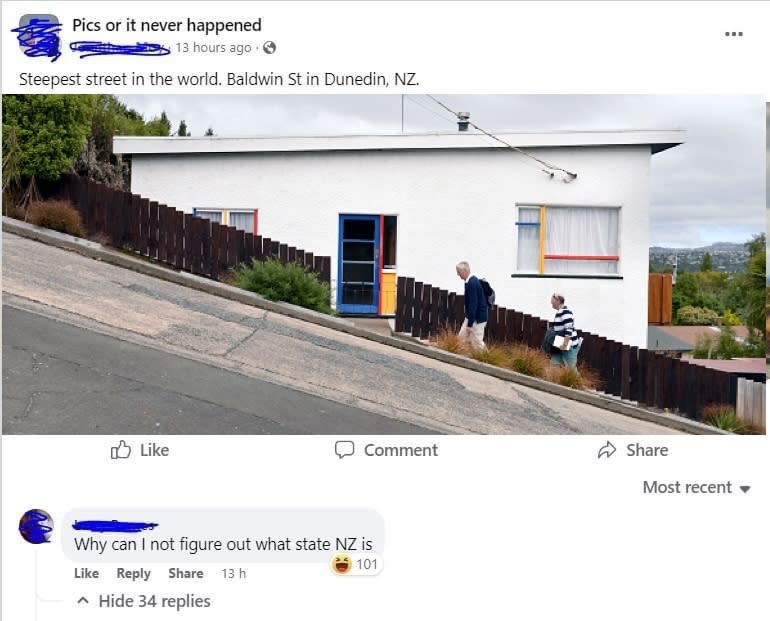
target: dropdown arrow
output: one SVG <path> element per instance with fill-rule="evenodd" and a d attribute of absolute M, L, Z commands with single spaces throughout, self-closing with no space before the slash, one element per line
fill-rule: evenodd
<path fill-rule="evenodd" d="M 750 490 L 750 486 L 746 485 L 742 486 L 740 486 L 740 489 L 745 493 L 746 493 Z"/>
<path fill-rule="evenodd" d="M 81 596 L 77 603 L 80 604 L 87 604 L 89 603 L 86 597 L 85 596 Z"/>

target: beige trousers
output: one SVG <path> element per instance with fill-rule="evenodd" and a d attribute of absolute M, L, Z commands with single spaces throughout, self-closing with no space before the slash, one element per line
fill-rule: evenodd
<path fill-rule="evenodd" d="M 473 350 L 484 350 L 486 347 L 483 341 L 486 322 L 480 323 L 476 322 L 469 329 L 467 324 L 468 322 L 466 317 L 459 331 L 459 336 L 469 342 Z"/>

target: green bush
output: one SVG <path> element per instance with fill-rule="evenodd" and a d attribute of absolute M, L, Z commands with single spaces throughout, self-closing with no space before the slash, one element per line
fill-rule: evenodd
<path fill-rule="evenodd" d="M 82 224 L 79 212 L 67 201 L 47 200 L 49 201 L 38 201 L 30 204 L 28 210 L 28 220 L 33 224 L 79 237 L 83 236 Z"/>
<path fill-rule="evenodd" d="M 729 309 L 726 309 L 722 316 L 722 325 L 727 326 L 737 326 L 741 325 L 741 321 L 740 317 Z"/>
<path fill-rule="evenodd" d="M 703 335 L 698 338 L 693 353 L 693 358 L 700 359 L 716 359 L 727 360 L 735 358 L 750 358 L 755 357 L 760 358 L 765 356 L 765 343 L 761 335 L 751 330 L 748 338 L 742 343 L 736 340 L 733 329 L 728 326 L 722 326 L 719 335 Z"/>
<path fill-rule="evenodd" d="M 271 258 L 263 262 L 253 259 L 251 267 L 243 264 L 233 272 L 234 285 L 261 295 L 272 301 L 282 301 L 327 314 L 334 314 L 330 304 L 331 296 L 329 284 L 320 282 L 315 274 L 308 269 L 296 263 L 283 264 L 275 258 Z"/>
<path fill-rule="evenodd" d="M 677 323 L 680 325 L 716 325 L 720 316 L 714 311 L 708 308 L 689 306 L 684 306 L 677 311 Z"/>

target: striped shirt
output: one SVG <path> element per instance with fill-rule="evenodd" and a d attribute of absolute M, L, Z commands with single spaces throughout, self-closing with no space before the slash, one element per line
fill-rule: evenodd
<path fill-rule="evenodd" d="M 578 333 L 574 325 L 574 317 L 571 311 L 565 306 L 557 311 L 552 326 L 556 334 L 556 335 L 569 337 L 571 341 L 571 348 L 577 345 L 579 341 Z"/>

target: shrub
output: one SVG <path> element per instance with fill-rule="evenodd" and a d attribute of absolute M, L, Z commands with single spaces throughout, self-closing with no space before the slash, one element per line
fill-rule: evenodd
<path fill-rule="evenodd" d="M 516 372 L 535 377 L 544 378 L 546 375 L 549 363 L 546 355 L 538 350 L 521 345 L 514 345 L 509 348 L 508 355 L 508 366 Z"/>
<path fill-rule="evenodd" d="M 461 354 L 468 354 L 469 349 L 467 341 L 461 338 L 458 333 L 447 328 L 443 328 L 435 337 L 435 345 L 439 348 L 452 353 Z"/>
<path fill-rule="evenodd" d="M 720 316 L 714 311 L 708 308 L 689 306 L 684 306 L 677 311 L 677 323 L 680 325 L 716 325 Z"/>
<path fill-rule="evenodd" d="M 722 326 L 719 336 L 703 335 L 696 340 L 696 346 L 693 351 L 693 359 L 720 359 L 727 360 L 740 357 L 765 357 L 765 343 L 761 334 L 756 334 L 756 331 L 751 330 L 748 338 L 742 343 L 736 340 L 733 330 L 728 326 Z"/>
<path fill-rule="evenodd" d="M 282 264 L 278 259 L 271 258 L 263 262 L 253 259 L 251 267 L 243 264 L 233 272 L 234 281 L 236 286 L 259 294 L 272 301 L 282 301 L 327 314 L 333 314 L 330 302 L 331 297 L 329 285 L 318 280 L 317 275 L 305 267 L 295 263 Z"/>
<path fill-rule="evenodd" d="M 723 326 L 737 326 L 741 325 L 740 317 L 729 309 L 726 309 L 722 316 L 722 322 L 721 322 Z"/>
<path fill-rule="evenodd" d="M 506 366 L 507 358 L 505 350 L 500 347 L 494 345 L 482 350 L 476 350 L 471 353 L 471 357 L 478 361 L 500 367 Z"/>
<path fill-rule="evenodd" d="M 703 421 L 709 424 L 720 429 L 734 433 L 740 433 L 744 431 L 744 426 L 738 418 L 734 407 L 726 404 L 712 404 L 704 408 L 701 413 Z"/>
<path fill-rule="evenodd" d="M 33 224 L 51 229 L 79 237 L 83 236 L 82 224 L 79 212 L 68 201 L 54 200 L 47 201 L 37 201 L 30 204 L 28 210 L 28 221 Z"/>

